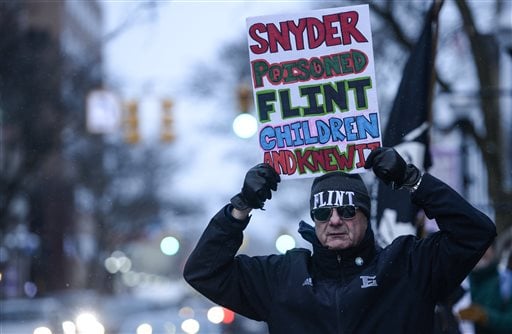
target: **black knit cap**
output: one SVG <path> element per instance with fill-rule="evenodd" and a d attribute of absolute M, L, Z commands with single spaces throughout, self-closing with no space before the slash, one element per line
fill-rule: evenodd
<path fill-rule="evenodd" d="M 371 203 L 367 188 L 359 174 L 350 174 L 338 171 L 327 173 L 314 179 L 311 187 L 310 206 L 311 210 L 321 207 L 348 205 L 356 205 L 365 215 L 369 220 L 370 214 Z"/>

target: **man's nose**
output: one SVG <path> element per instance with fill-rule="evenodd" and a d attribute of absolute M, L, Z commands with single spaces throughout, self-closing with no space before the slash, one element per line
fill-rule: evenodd
<path fill-rule="evenodd" d="M 332 211 L 331 216 L 329 220 L 329 223 L 332 225 L 340 225 L 344 223 L 343 219 L 340 217 L 336 209 L 337 208 L 332 208 Z"/>

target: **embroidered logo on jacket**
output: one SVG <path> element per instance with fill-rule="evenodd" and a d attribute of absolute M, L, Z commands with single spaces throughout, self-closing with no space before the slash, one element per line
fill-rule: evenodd
<path fill-rule="evenodd" d="M 307 278 L 306 278 L 302 284 L 302 286 L 313 286 L 312 279 L 313 278 L 309 277 Z"/>
<path fill-rule="evenodd" d="M 362 282 L 361 288 L 375 287 L 378 286 L 376 278 L 376 276 L 360 276 L 360 278 Z"/>

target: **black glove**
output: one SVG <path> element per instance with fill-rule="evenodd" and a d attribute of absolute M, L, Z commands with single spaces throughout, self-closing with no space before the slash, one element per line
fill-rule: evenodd
<path fill-rule="evenodd" d="M 374 174 L 387 185 L 391 184 L 394 190 L 404 188 L 412 191 L 418 184 L 421 179 L 422 174 L 418 168 L 412 164 L 407 164 L 403 158 L 398 153 L 394 148 L 380 147 L 371 151 L 365 162 L 365 168 L 368 169 L 373 168 Z"/>
<path fill-rule="evenodd" d="M 272 198 L 271 190 L 277 190 L 277 184 L 281 181 L 279 175 L 272 166 L 266 163 L 260 163 L 249 170 L 246 174 L 243 186 L 241 192 L 231 198 L 231 203 L 236 209 L 245 210 L 249 208 L 258 209 L 262 209 L 266 200 Z"/>

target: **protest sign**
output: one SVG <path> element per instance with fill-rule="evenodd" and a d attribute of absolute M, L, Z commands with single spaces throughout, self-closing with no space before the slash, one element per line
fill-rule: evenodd
<path fill-rule="evenodd" d="M 364 171 L 364 158 L 372 149 L 381 146 L 381 133 L 377 97 L 369 9 L 366 4 L 348 7 L 314 10 L 296 14 L 253 17 L 247 19 L 249 55 L 255 105 L 259 127 L 258 141 L 263 154 L 263 161 L 269 163 L 284 177 L 290 178 L 309 177 L 332 171 L 339 171 L 359 173 Z"/>

